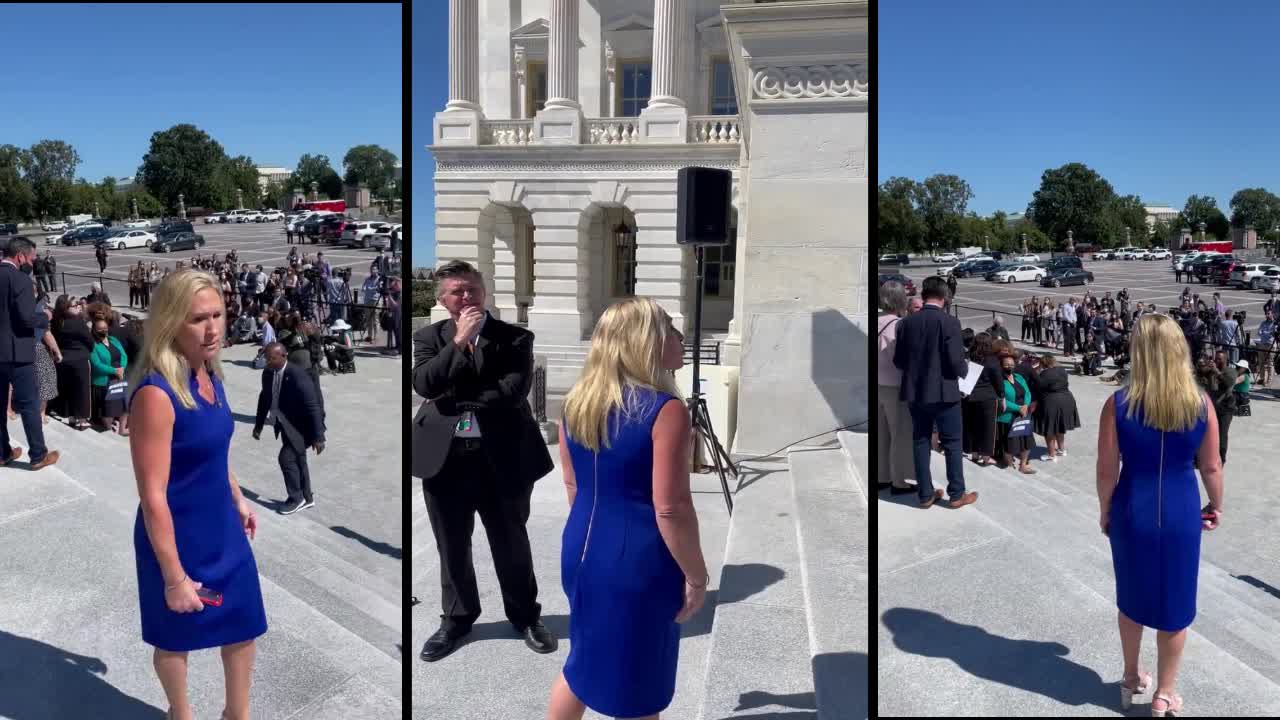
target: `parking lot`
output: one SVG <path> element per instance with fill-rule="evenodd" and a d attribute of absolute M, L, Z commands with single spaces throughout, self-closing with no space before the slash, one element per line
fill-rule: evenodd
<path fill-rule="evenodd" d="M 1212 305 L 1212 293 L 1219 292 L 1224 305 L 1231 311 L 1247 311 L 1246 330 L 1254 331 L 1263 318 L 1262 307 L 1270 295 L 1264 291 L 1251 291 L 1195 281 L 1181 284 L 1175 282 L 1172 264 L 1168 260 L 1134 261 L 1084 259 L 1083 268 L 1094 274 L 1095 281 L 1089 285 L 1047 289 L 1034 282 L 998 283 L 986 281 L 979 277 L 959 279 L 955 303 L 960 306 L 961 325 L 978 329 L 992 325 L 992 309 L 1021 316 L 1021 304 L 1031 296 L 1052 298 L 1055 304 L 1071 296 L 1080 298 L 1087 289 L 1099 297 L 1110 291 L 1113 297 L 1123 289 L 1128 289 L 1132 304 L 1154 302 L 1160 312 L 1177 303 L 1184 287 L 1189 287 Z M 925 277 L 937 273 L 941 265 L 906 265 L 881 267 L 881 272 L 899 272 L 912 279 L 918 289 Z M 1005 323 L 1016 334 L 1017 320 L 1005 315 Z"/>
<path fill-rule="evenodd" d="M 175 267 L 177 261 L 189 261 L 197 252 L 204 257 L 214 253 L 220 257 L 235 249 L 240 262 L 253 266 L 261 264 L 267 271 L 287 264 L 287 257 L 291 247 L 286 240 L 283 223 L 205 224 L 198 220 L 193 223 L 194 231 L 204 237 L 206 245 L 198 251 L 183 250 L 170 253 L 157 253 L 145 248 L 110 250 L 106 272 L 102 274 L 104 288 L 116 305 L 124 306 L 128 299 L 128 268 L 141 260 L 146 263 L 157 262 L 162 269 Z M 92 245 L 70 246 L 46 245 L 46 237 L 57 233 L 27 233 L 42 256 L 47 248 L 52 251 L 57 264 L 59 290 L 81 296 L 89 293 L 91 284 L 100 276 Z M 323 243 L 313 244 L 299 245 L 299 253 L 313 255 L 321 251 L 334 268 L 350 267 L 352 271 L 351 286 L 357 289 L 368 274 L 370 265 L 378 250 L 350 248 Z"/>

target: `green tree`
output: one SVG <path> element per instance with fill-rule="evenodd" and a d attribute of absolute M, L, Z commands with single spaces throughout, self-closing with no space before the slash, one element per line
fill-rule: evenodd
<path fill-rule="evenodd" d="M 32 218 L 35 198 L 31 185 L 22 174 L 24 169 L 30 163 L 29 152 L 14 145 L 0 145 L 0 219 L 16 222 Z"/>
<path fill-rule="evenodd" d="M 964 216 L 968 202 L 973 196 L 972 190 L 966 181 L 956 175 L 935 174 L 916 186 L 915 202 L 927 231 L 927 241 L 930 246 L 945 249 L 955 248 L 962 239 L 963 230 L 961 220 Z"/>
<path fill-rule="evenodd" d="M 165 208 L 162 202 L 144 190 L 135 190 L 128 193 L 123 197 L 127 208 L 131 200 L 136 200 L 138 212 L 139 216 L 145 218 L 155 218 L 165 215 Z"/>
<path fill-rule="evenodd" d="M 267 185 L 262 194 L 262 204 L 271 208 L 280 208 L 282 199 L 286 199 L 290 190 L 283 181 L 270 181 Z"/>
<path fill-rule="evenodd" d="M 157 132 L 152 135 L 148 152 L 144 155 L 137 177 L 148 193 L 160 200 L 167 209 L 176 211 L 179 193 L 183 195 L 186 206 L 213 206 L 215 199 L 215 189 L 219 170 L 227 159 L 224 148 L 205 132 L 190 124 L 178 124 L 167 130 Z"/>
<path fill-rule="evenodd" d="M 1027 214 L 1039 229 L 1059 242 L 1064 242 L 1068 230 L 1073 231 L 1073 240 L 1078 243 L 1100 243 L 1110 223 L 1108 213 L 1115 198 L 1114 188 L 1096 172 L 1081 163 L 1069 163 L 1058 168 L 1046 170 L 1042 175 L 1041 184 L 1027 208 Z"/>
<path fill-rule="evenodd" d="M 1262 188 L 1250 188 L 1241 190 L 1234 194 L 1230 202 L 1232 213 L 1230 220 L 1232 226 L 1243 228 L 1251 224 L 1261 238 L 1273 243 L 1280 220 L 1280 198 Z"/>
<path fill-rule="evenodd" d="M 344 181 L 349 185 L 356 185 L 362 182 L 368 186 L 371 195 L 384 200 L 388 198 L 387 191 L 394 181 L 397 157 L 388 150 L 377 145 L 360 145 L 352 148 L 344 155 L 343 163 L 346 170 Z"/>
<path fill-rule="evenodd" d="M 1187 199 L 1184 209 L 1178 218 L 1183 227 L 1189 227 L 1193 233 L 1198 233 L 1200 221 L 1206 223 L 1206 232 L 1219 240 L 1228 239 L 1230 235 L 1230 223 L 1218 207 L 1214 198 L 1207 196 L 1192 195 Z"/>
<path fill-rule="evenodd" d="M 1063 245 L 1064 241 L 1055 241 L 1033 222 L 1025 221 L 1018 226 L 1005 245 L 1006 249 L 1011 252 L 1021 252 L 1022 246 L 1022 237 L 1025 233 L 1028 251 L 1033 253 L 1050 252 Z"/>
<path fill-rule="evenodd" d="M 436 305 L 436 284 L 434 280 L 410 279 L 412 290 L 412 307 L 413 317 L 429 317 L 431 309 Z"/>
<path fill-rule="evenodd" d="M 42 219 L 50 217 L 64 217 L 69 204 L 71 189 L 80 158 L 74 148 L 66 142 L 58 140 L 42 140 L 31 147 L 26 157 L 26 178 L 33 190 L 35 214 Z"/>
<path fill-rule="evenodd" d="M 342 197 L 342 180 L 333 168 L 328 157 L 324 155 L 314 155 L 306 154 L 301 157 L 295 170 L 289 179 L 289 189 L 300 188 L 309 196 L 312 182 L 317 182 L 320 195 L 328 199 L 337 199 Z"/>
<path fill-rule="evenodd" d="M 246 207 L 259 208 L 261 189 L 258 170 L 250 157 L 244 156 L 226 159 L 219 165 L 215 174 L 214 191 L 212 202 L 212 207 L 238 209 L 236 202 L 236 190 L 240 190 L 243 197 L 243 203 Z"/>
<path fill-rule="evenodd" d="M 891 248 L 897 252 L 917 252 L 924 249 L 925 227 L 913 204 L 917 191 L 915 182 L 909 178 L 893 177 L 881 184 L 877 193 L 877 238 L 881 247 Z"/>

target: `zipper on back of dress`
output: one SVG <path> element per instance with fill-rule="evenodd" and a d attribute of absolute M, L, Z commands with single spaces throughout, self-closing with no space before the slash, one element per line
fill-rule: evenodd
<path fill-rule="evenodd" d="M 1161 432 L 1161 442 L 1158 481 L 1158 501 L 1157 524 L 1158 529 L 1162 526 L 1162 495 L 1163 473 L 1163 459 L 1164 451 L 1165 431 Z"/>
<path fill-rule="evenodd" d="M 587 531 L 583 549 L 580 558 L 580 565 L 584 562 L 588 547 L 594 520 L 594 515 L 598 498 L 598 451 L 593 453 L 593 503 L 589 518 Z"/>

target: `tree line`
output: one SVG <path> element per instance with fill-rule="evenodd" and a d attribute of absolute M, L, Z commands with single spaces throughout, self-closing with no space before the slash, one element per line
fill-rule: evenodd
<path fill-rule="evenodd" d="M 0 144 L 0 220 L 13 222 L 46 221 L 83 213 L 94 213 L 112 220 L 130 217 L 134 201 L 142 218 L 177 214 L 179 194 L 187 208 L 235 209 L 238 190 L 245 206 L 275 206 L 297 187 L 309 193 L 313 181 L 323 199 L 341 199 L 344 184 L 366 184 L 373 196 L 385 201 L 401 199 L 400 183 L 395 178 L 397 156 L 374 144 L 351 147 L 342 159 L 346 174 L 340 177 L 325 154 L 304 154 L 287 180 L 270 182 L 265 189 L 261 186 L 256 165 L 249 155 L 229 156 L 221 144 L 204 131 L 191 124 L 180 124 L 152 134 L 149 146 L 133 178 L 107 177 L 95 184 L 75 175 L 82 160 L 74 147 L 63 140 L 42 140 L 27 148 Z M 131 186 L 121 193 L 120 185 Z"/>
<path fill-rule="evenodd" d="M 1066 250 L 1068 230 L 1074 242 L 1116 247 L 1127 244 L 1164 246 L 1186 228 L 1196 233 L 1203 221 L 1207 235 L 1223 241 L 1230 238 L 1231 228 L 1254 227 L 1263 245 L 1280 241 L 1280 198 L 1263 188 L 1246 188 L 1235 193 L 1230 202 L 1231 216 L 1229 220 L 1211 196 L 1191 195 L 1175 218 L 1148 225 L 1144 203 L 1138 195 L 1119 195 L 1105 178 L 1080 162 L 1045 170 L 1023 217 L 1013 221 L 1002 211 L 984 217 L 966 209 L 974 194 L 969 184 L 957 175 L 937 174 L 919 182 L 906 177 L 892 177 L 878 185 L 878 236 L 881 246 L 900 252 L 923 252 L 969 246 L 1018 251 L 1025 233 L 1028 249 L 1038 252 Z"/>

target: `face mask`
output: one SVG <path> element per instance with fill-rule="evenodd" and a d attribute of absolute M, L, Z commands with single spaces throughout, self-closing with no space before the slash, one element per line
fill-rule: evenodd
<path fill-rule="evenodd" d="M 104 339 L 108 336 L 108 332 L 104 331 L 95 331 L 94 335 L 99 339 Z"/>

